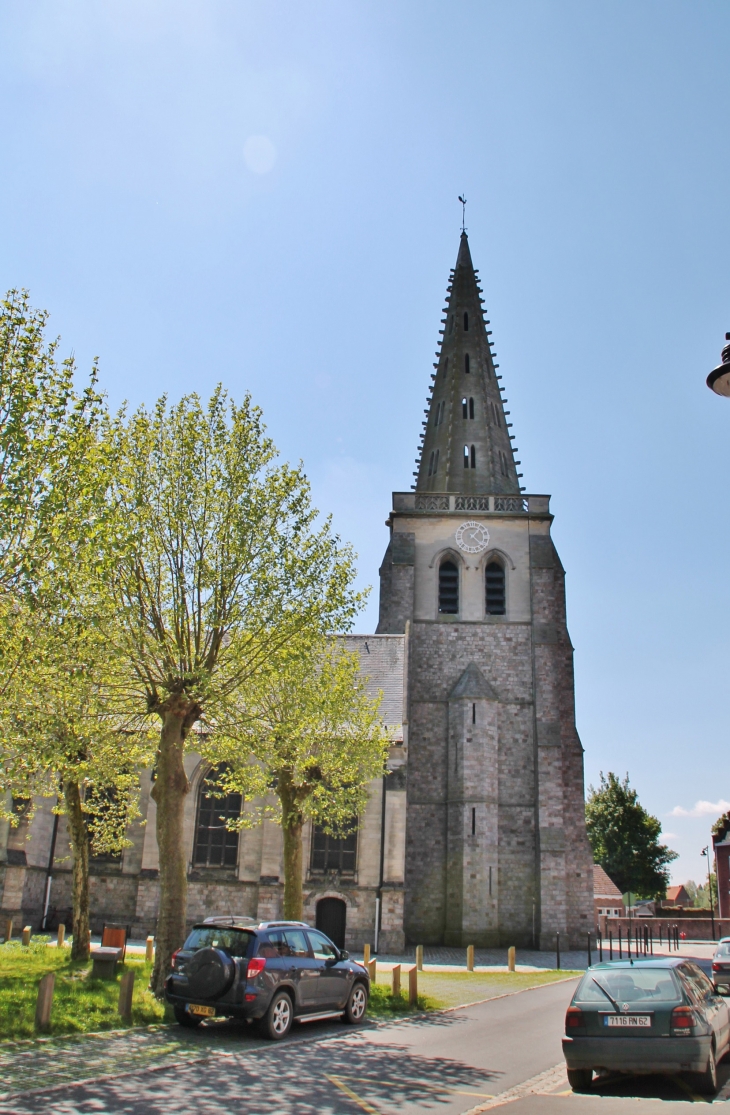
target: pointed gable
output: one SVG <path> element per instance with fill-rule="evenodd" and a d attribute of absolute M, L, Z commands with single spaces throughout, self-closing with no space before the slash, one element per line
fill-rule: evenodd
<path fill-rule="evenodd" d="M 450 694 L 450 700 L 498 700 L 497 696 L 493 688 L 476 665 L 472 662 L 465 669 Z"/>

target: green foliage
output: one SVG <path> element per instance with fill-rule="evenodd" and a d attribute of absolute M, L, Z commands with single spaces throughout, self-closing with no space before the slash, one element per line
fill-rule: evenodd
<path fill-rule="evenodd" d="M 667 865 L 677 858 L 677 854 L 659 842 L 662 824 L 639 804 L 637 791 L 630 787 L 628 775 L 622 781 L 610 771 L 606 778 L 601 772 L 599 789 L 589 786 L 586 804 L 586 824 L 595 862 L 601 865 L 622 892 L 630 892 L 634 898 L 663 898 L 670 878 Z"/>
<path fill-rule="evenodd" d="M 60 950 L 48 946 L 48 938 L 33 938 L 30 947 L 24 947 L 14 940 L 0 947 L 0 1039 L 7 1040 L 34 1036 L 34 1022 L 38 983 L 46 972 L 55 970 L 56 978 L 50 1033 L 55 1034 L 91 1032 L 112 1029 L 121 1029 L 126 1025 L 118 1015 L 119 977 L 112 981 L 91 980 L 89 963 L 72 963 L 68 947 Z M 132 1025 L 143 1025 L 163 1021 L 165 1007 L 147 990 L 152 965 L 128 958 L 126 966 L 134 968 L 136 974 L 132 1008 Z"/>

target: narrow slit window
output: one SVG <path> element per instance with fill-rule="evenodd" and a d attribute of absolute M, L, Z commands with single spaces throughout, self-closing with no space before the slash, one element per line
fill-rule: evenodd
<path fill-rule="evenodd" d="M 468 313 L 464 312 L 463 318 L 464 324 L 464 331 L 468 331 L 469 327 L 469 322 Z"/>
<path fill-rule="evenodd" d="M 486 614 L 491 615 L 504 615 L 506 598 L 505 572 L 504 568 L 500 563 L 493 561 L 487 565 L 485 574 L 486 590 Z"/>
<path fill-rule="evenodd" d="M 433 470 L 434 475 L 438 472 L 439 456 L 439 449 L 437 449 L 435 453 L 435 458 Z"/>
<path fill-rule="evenodd" d="M 474 469 L 476 468 L 476 450 L 475 445 L 471 445 L 471 468 Z"/>
<path fill-rule="evenodd" d="M 444 367 L 444 377 L 446 377 L 448 373 L 449 357 L 447 356 L 445 360 Z"/>
<path fill-rule="evenodd" d="M 469 468 L 469 446 L 464 444 L 464 455 L 463 459 L 464 463 L 464 468 L 467 469 Z"/>
<path fill-rule="evenodd" d="M 467 419 L 468 415 L 468 404 L 466 398 L 462 398 L 462 414 L 464 419 Z"/>
<path fill-rule="evenodd" d="M 470 358 L 467 352 L 464 357 L 464 363 L 465 373 L 468 374 L 470 373 Z"/>
<path fill-rule="evenodd" d="M 472 705 L 472 724 L 476 724 L 476 705 L 474 702 Z"/>
<path fill-rule="evenodd" d="M 476 835 L 476 809 L 472 807 L 471 814 L 471 835 L 474 836 Z"/>
<path fill-rule="evenodd" d="M 454 562 L 446 560 L 439 566 L 439 590 L 438 605 L 440 614 L 458 614 L 459 608 L 459 574 L 458 569 Z"/>
<path fill-rule="evenodd" d="M 433 450 L 430 455 L 428 470 L 428 474 L 429 478 L 433 473 L 434 469 L 434 463 L 435 453 Z"/>
<path fill-rule="evenodd" d="M 474 420 L 474 401 L 473 397 L 469 397 L 469 418 Z"/>

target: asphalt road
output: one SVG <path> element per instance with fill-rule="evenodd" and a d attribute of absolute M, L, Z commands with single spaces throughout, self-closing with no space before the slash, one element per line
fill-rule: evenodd
<path fill-rule="evenodd" d="M 576 1115 L 580 1110 L 601 1115 L 626 1115 L 637 1110 L 638 1098 L 642 1114 L 650 1115 L 668 1101 L 677 1114 L 700 1098 L 668 1078 L 622 1080 L 602 1085 L 595 1096 L 576 1096 L 569 1091 L 560 1048 L 565 1009 L 577 981 L 571 979 L 450 1012 L 350 1030 L 338 1023 L 302 1025 L 285 1044 L 267 1044 L 244 1029 L 214 1031 L 200 1045 L 201 1060 L 74 1085 L 36 1091 L 0 1102 L 1 1115 L 149 1115 L 259 1115 L 360 1115 L 411 1115 L 416 1112 L 461 1115 L 508 1105 L 511 1115 Z M 730 1069 L 724 1069 L 719 1103 L 730 1090 Z"/>

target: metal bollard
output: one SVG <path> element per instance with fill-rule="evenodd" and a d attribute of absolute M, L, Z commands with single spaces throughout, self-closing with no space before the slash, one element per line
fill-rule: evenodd
<path fill-rule="evenodd" d="M 135 970 L 130 968 L 125 971 L 121 977 L 118 1006 L 118 1010 L 121 1017 L 125 1022 L 131 1023 L 132 1017 L 132 1004 L 135 975 Z"/>
<path fill-rule="evenodd" d="M 559 930 L 556 935 L 556 966 L 557 970 L 561 970 L 560 944 L 560 935 Z"/>
<path fill-rule="evenodd" d="M 466 955 L 466 965 L 467 971 L 472 972 L 474 969 L 474 945 L 467 946 Z"/>
<path fill-rule="evenodd" d="M 417 1005 L 418 987 L 418 970 L 416 966 L 412 966 L 409 971 L 409 1005 Z"/>
<path fill-rule="evenodd" d="M 588 968 L 592 965 L 591 938 L 590 931 L 587 935 L 587 952 Z"/>
<path fill-rule="evenodd" d="M 43 976 L 39 983 L 35 1016 L 35 1027 L 40 1032 L 46 1032 L 50 1029 L 50 1025 L 55 981 L 55 972 L 50 972 Z"/>
<path fill-rule="evenodd" d="M 416 948 L 416 967 L 419 971 L 423 970 L 423 946 L 419 944 Z"/>
<path fill-rule="evenodd" d="M 401 993 L 401 965 L 398 964 L 393 967 L 391 975 L 392 975 L 392 986 L 391 993 L 393 998 L 399 997 Z"/>
<path fill-rule="evenodd" d="M 145 959 L 146 963 L 152 963 L 154 959 L 154 936 L 150 935 L 146 939 Z"/>
<path fill-rule="evenodd" d="M 613 936 L 611 930 L 609 933 L 609 960 L 613 960 Z"/>

